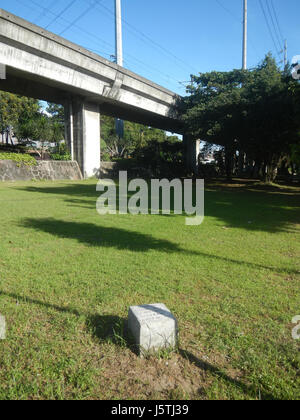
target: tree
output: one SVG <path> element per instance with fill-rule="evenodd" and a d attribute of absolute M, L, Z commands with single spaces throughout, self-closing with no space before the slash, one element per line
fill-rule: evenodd
<path fill-rule="evenodd" d="M 64 108 L 62 105 L 51 103 L 48 102 L 48 107 L 47 105 L 46 111 L 50 116 L 49 120 L 50 124 L 51 133 L 50 136 L 50 142 L 51 142 L 55 143 L 58 147 L 60 153 L 60 142 L 64 139 L 65 125 L 65 117 Z"/>
<path fill-rule="evenodd" d="M 23 97 L 9 93 L 5 92 L 0 92 L 0 129 L 2 136 L 2 140 L 5 135 L 7 145 L 10 139 L 11 143 L 13 134 L 17 136 L 20 134 L 19 129 L 20 125 L 28 123 L 40 110 L 40 106 L 38 101 L 30 98 Z"/>
<path fill-rule="evenodd" d="M 185 123 L 187 132 L 194 137 L 210 143 L 221 145 L 225 147 L 225 162 L 227 176 L 230 177 L 232 169 L 232 156 L 236 147 L 236 141 L 240 131 L 240 124 L 243 117 L 243 110 L 241 106 L 242 100 L 242 86 L 246 79 L 246 73 L 241 70 L 235 70 L 230 72 L 216 72 L 201 74 L 198 76 L 192 76 L 191 84 L 186 88 L 190 96 L 185 97 L 182 105 L 183 109 L 183 116 Z"/>
<path fill-rule="evenodd" d="M 247 134 L 241 140 L 244 150 L 255 160 L 261 160 L 263 173 L 265 181 L 270 182 L 274 181 L 276 177 L 278 169 L 283 161 L 291 152 L 291 144 L 297 144 L 299 141 L 299 131 L 300 127 L 299 112 L 299 84 L 292 78 L 288 72 L 281 73 L 272 57 L 268 55 L 260 66 L 255 71 L 249 72 L 246 85 L 244 87 L 244 94 L 246 110 L 243 127 L 243 131 Z"/>
<path fill-rule="evenodd" d="M 64 125 L 65 119 L 64 111 L 64 107 L 61 105 L 48 102 L 47 106 L 46 111 L 52 117 L 52 121 L 54 121 L 63 125 Z"/>
<path fill-rule="evenodd" d="M 190 95 L 182 100 L 182 110 L 187 132 L 195 137 L 208 142 L 223 146 L 225 150 L 225 164 L 227 177 L 231 177 L 234 158 L 238 152 L 242 156 L 245 152 L 248 158 L 253 160 L 262 169 L 262 173 L 266 181 L 273 181 L 276 176 L 277 170 L 283 157 L 290 152 L 290 144 L 299 142 L 299 85 L 290 76 L 287 72 L 281 73 L 272 57 L 268 55 L 258 67 L 251 71 L 235 70 L 228 72 L 214 72 L 192 76 L 191 85 L 186 89 Z"/>
<path fill-rule="evenodd" d="M 122 157 L 126 157 L 133 154 L 137 155 L 148 143 L 153 141 L 158 142 L 162 142 L 166 141 L 168 137 L 164 131 L 140 124 L 127 121 L 124 122 L 124 134 L 123 138 L 119 138 L 116 134 L 115 118 L 102 115 L 101 118 L 101 139 L 105 150 L 101 149 L 104 156 L 108 152 L 112 158 Z M 178 140 L 178 138 L 174 136 L 169 139 L 174 142 Z"/>

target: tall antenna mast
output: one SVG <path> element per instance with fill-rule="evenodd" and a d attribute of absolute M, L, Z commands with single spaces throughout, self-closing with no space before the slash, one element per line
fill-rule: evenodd
<path fill-rule="evenodd" d="M 248 12 L 247 11 L 247 0 L 243 0 L 244 5 L 243 10 L 243 62 L 242 66 L 243 70 L 246 70 L 247 68 L 247 29 L 248 24 L 247 19 Z"/>
<path fill-rule="evenodd" d="M 115 40 L 116 44 L 115 50 L 116 49 L 115 53 L 116 57 L 116 61 L 118 65 L 123 66 L 123 55 L 122 34 L 122 27 L 121 6 L 121 0 L 115 0 L 115 20 L 116 42 Z"/>
<path fill-rule="evenodd" d="M 119 66 L 123 67 L 123 53 L 122 32 L 122 27 L 121 4 L 121 0 L 115 0 L 115 54 L 116 62 Z M 115 123 L 116 133 L 119 138 L 120 139 L 124 137 L 124 121 L 118 118 L 116 118 Z"/>

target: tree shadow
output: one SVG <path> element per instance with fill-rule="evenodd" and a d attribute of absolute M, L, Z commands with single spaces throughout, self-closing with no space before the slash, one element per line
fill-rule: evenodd
<path fill-rule="evenodd" d="M 79 311 L 70 307 L 62 307 L 58 305 L 42 301 L 25 296 L 23 296 L 13 293 L 4 292 L 0 290 L 0 296 L 3 295 L 15 300 L 18 304 L 23 303 L 27 303 L 51 309 L 61 313 L 68 313 L 77 316 L 77 317 L 84 316 L 86 320 L 85 323 L 87 330 L 100 342 L 108 342 L 123 347 L 127 347 L 136 354 L 139 353 L 128 327 L 127 319 L 112 315 L 91 314 L 86 312 Z"/>
<path fill-rule="evenodd" d="M 181 250 L 179 246 L 167 240 L 157 239 L 153 236 L 118 228 L 99 226 L 94 224 L 88 223 L 68 222 L 50 218 L 46 219 L 32 219 L 28 218 L 22 222 L 22 226 L 28 228 L 45 232 L 57 237 L 69 239 L 74 239 L 79 242 L 98 247 L 108 247 L 115 248 L 119 250 L 130 250 L 136 252 L 145 252 L 151 250 L 159 250 L 165 252 L 177 252 Z"/>
<path fill-rule="evenodd" d="M 205 194 L 205 217 L 212 217 L 218 219 L 228 227 L 239 228 L 250 231 L 263 231 L 271 233 L 282 232 L 297 232 L 293 226 L 300 223 L 300 189 L 292 189 L 281 187 L 263 185 L 257 184 L 257 181 L 243 180 L 234 180 L 231 184 L 218 182 L 210 182 L 206 183 Z M 18 188 L 20 190 L 35 193 L 61 195 L 63 200 L 71 205 L 86 208 L 95 209 L 97 199 L 101 193 L 96 191 L 96 184 L 77 183 L 75 184 L 59 186 L 55 185 L 51 186 L 30 186 Z M 117 189 L 117 208 L 118 206 L 118 187 Z M 151 202 L 149 188 L 149 203 Z M 128 198 L 134 194 L 129 193 Z"/>
<path fill-rule="evenodd" d="M 218 368 L 214 366 L 209 363 L 198 358 L 187 350 L 179 349 L 179 352 L 182 357 L 190 362 L 200 369 L 201 371 L 205 371 L 209 372 L 225 381 L 229 384 L 234 386 L 237 389 L 246 394 L 253 399 L 257 399 L 258 395 L 257 389 L 248 385 L 244 383 L 239 380 L 232 378 L 223 372 Z M 273 400 L 276 398 L 271 394 L 267 393 L 261 390 L 260 398 L 264 400 Z"/>
<path fill-rule="evenodd" d="M 81 313 L 75 309 L 68 307 L 62 307 L 58 305 L 45 302 L 25 296 L 17 295 L 19 294 L 5 292 L 0 290 L 0 296 L 3 295 L 13 299 L 19 304 L 20 302 L 33 304 L 36 305 L 45 307 L 49 309 L 54 309 L 55 311 L 65 313 L 69 313 L 80 317 Z"/>
<path fill-rule="evenodd" d="M 180 253 L 180 255 L 201 257 L 210 259 L 214 261 L 219 260 L 227 264 L 231 264 L 244 265 L 256 269 L 264 269 L 273 271 L 277 273 L 281 272 L 293 274 L 299 274 L 299 271 L 286 267 L 282 268 L 266 266 L 261 264 L 237 260 L 229 258 L 194 250 L 185 249 L 170 241 L 156 238 L 151 235 L 144 234 L 119 228 L 105 227 L 90 223 L 69 222 L 51 218 L 41 219 L 33 219 L 29 218 L 23 220 L 21 224 L 24 227 L 45 232 L 53 236 L 66 239 L 72 239 L 88 245 L 92 247 L 103 247 L 114 248 L 118 250 L 127 250 L 135 252 L 144 253 L 153 250 L 168 253 Z"/>
<path fill-rule="evenodd" d="M 88 184 L 83 182 L 74 184 L 74 183 L 70 184 L 66 184 L 57 186 L 54 182 L 52 187 L 48 184 L 44 186 L 33 186 L 19 187 L 18 190 L 27 192 L 47 194 L 56 195 L 62 195 L 75 197 L 77 196 L 83 198 L 83 197 L 90 198 L 97 198 L 96 185 L 96 180 L 94 184 Z"/>
<path fill-rule="evenodd" d="M 94 184 L 77 184 L 58 186 L 41 186 L 43 187 L 31 186 L 18 188 L 17 190 L 34 193 L 40 193 L 58 195 L 64 196 L 63 201 L 77 207 L 96 209 L 96 203 L 101 194 L 102 193 L 96 191 L 96 183 Z M 145 210 L 151 215 L 151 190 L 150 181 L 147 181 L 148 185 L 148 207 L 142 210 Z M 116 187 L 116 209 L 119 211 L 120 194 L 118 180 L 115 181 Z M 174 190 L 171 188 L 170 195 L 170 216 L 174 210 Z M 162 197 L 160 193 L 159 202 L 159 206 L 161 213 L 158 215 L 162 215 Z M 127 192 L 127 201 L 136 193 L 134 192 Z M 184 208 L 184 203 L 182 200 L 182 208 Z M 124 195 L 120 198 L 124 199 Z M 127 181 L 130 181 L 129 177 Z"/>
<path fill-rule="evenodd" d="M 291 192 L 291 190 L 281 191 L 275 188 L 270 187 L 270 191 L 242 187 L 237 187 L 231 188 L 225 187 L 221 190 L 219 186 L 215 187 L 207 187 L 205 194 L 205 215 L 215 218 L 223 223 L 228 227 L 234 228 L 238 228 L 250 231 L 262 231 L 270 233 L 287 232 L 297 232 L 295 225 L 300 224 L 300 194 Z"/>

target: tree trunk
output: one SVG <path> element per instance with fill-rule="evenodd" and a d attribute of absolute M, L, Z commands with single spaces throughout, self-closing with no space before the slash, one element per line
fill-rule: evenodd
<path fill-rule="evenodd" d="M 239 152 L 238 163 L 238 175 L 239 177 L 243 175 L 245 160 L 245 154 L 244 152 L 240 150 Z"/>
<path fill-rule="evenodd" d="M 225 149 L 225 166 L 226 176 L 228 180 L 230 180 L 232 179 L 232 175 L 233 157 L 233 152 L 231 147 L 226 146 Z"/>
<path fill-rule="evenodd" d="M 278 171 L 278 167 L 279 159 L 274 158 L 267 162 L 266 163 L 266 171 L 264 175 L 264 179 L 266 183 L 271 183 L 275 181 L 277 176 Z"/>

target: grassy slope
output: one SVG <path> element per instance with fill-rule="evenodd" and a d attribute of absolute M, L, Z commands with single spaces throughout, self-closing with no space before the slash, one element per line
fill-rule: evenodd
<path fill-rule="evenodd" d="M 96 198 L 95 181 L 76 182 L 0 184 L 1 225 L 0 282 L 0 312 L 8 318 L 8 339 L 0 343 L 0 398 L 236 398 L 300 398 L 299 343 L 291 339 L 292 317 L 300 314 L 299 254 L 300 190 L 275 188 L 266 190 L 247 186 L 208 185 L 206 189 L 206 219 L 201 227 L 186 227 L 183 216 L 99 216 L 95 209 Z M 178 352 L 158 358 L 139 359 L 131 349 L 124 327 L 129 305 L 164 302 L 178 318 L 180 329 L 180 344 Z"/>

